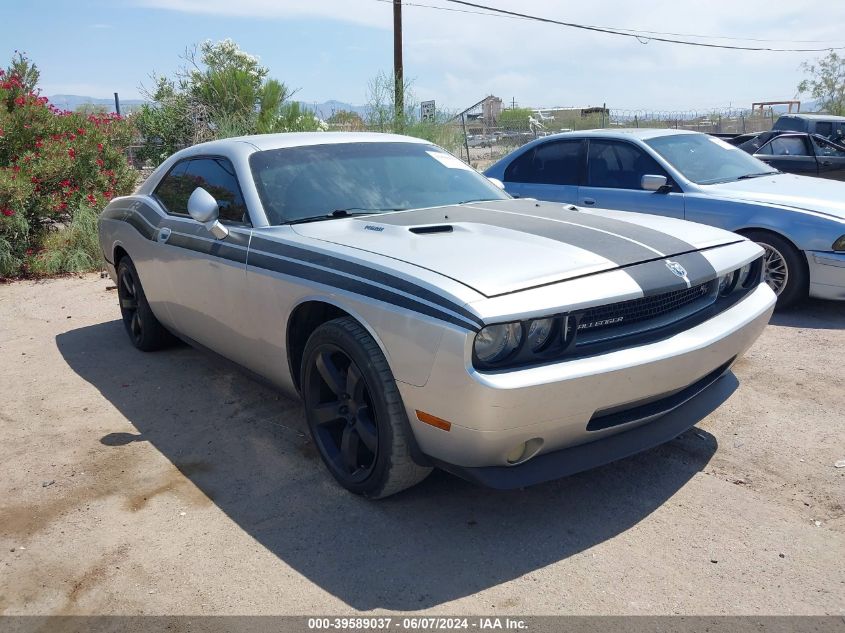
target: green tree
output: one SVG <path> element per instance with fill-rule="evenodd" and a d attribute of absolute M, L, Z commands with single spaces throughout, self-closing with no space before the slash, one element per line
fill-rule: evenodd
<path fill-rule="evenodd" d="M 504 109 L 500 114 L 498 120 L 498 126 L 506 130 L 515 131 L 524 131 L 529 129 L 529 119 L 532 115 L 532 110 L 525 108 Z"/>
<path fill-rule="evenodd" d="M 257 58 L 242 50 L 230 39 L 217 42 L 208 41 L 188 49 L 183 57 L 188 64 L 172 78 L 154 76 L 155 89 L 146 93 L 153 104 L 144 106 L 136 116 L 135 122 L 144 139 L 145 149 L 142 156 L 158 163 L 181 147 L 212 139 L 252 134 L 323 129 L 325 124 L 290 99 L 293 93 L 284 83 L 269 77 L 269 71 Z"/>
<path fill-rule="evenodd" d="M 819 58 L 812 62 L 805 62 L 801 64 L 801 69 L 809 76 L 800 82 L 797 89 L 800 94 L 808 94 L 819 102 L 820 108 L 834 115 L 845 115 L 845 58 L 832 51 L 826 56 Z"/>
<path fill-rule="evenodd" d="M 364 122 L 361 116 L 355 112 L 344 110 L 340 110 L 333 113 L 327 120 L 328 124 L 342 129 L 355 130 L 360 130 L 364 129 Z"/>

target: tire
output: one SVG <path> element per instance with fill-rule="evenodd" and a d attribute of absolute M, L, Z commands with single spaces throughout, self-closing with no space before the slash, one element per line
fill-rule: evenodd
<path fill-rule="evenodd" d="M 780 309 L 792 306 L 806 298 L 808 294 L 809 282 L 809 274 L 807 264 L 802 252 L 797 249 L 786 239 L 774 233 L 763 231 L 749 231 L 743 234 L 757 243 L 765 250 L 763 278 L 778 296 L 776 307 Z"/>
<path fill-rule="evenodd" d="M 158 350 L 171 345 L 175 339 L 158 320 L 153 313 L 147 300 L 136 269 L 133 262 L 127 255 L 120 259 L 117 269 L 117 289 L 122 319 L 126 330 L 132 344 L 138 349 L 146 352 Z"/>
<path fill-rule="evenodd" d="M 384 355 L 369 333 L 355 319 L 344 317 L 327 322 L 316 329 L 306 343 L 301 370 L 301 383 L 308 425 L 314 442 L 322 459 L 335 479 L 349 491 L 373 499 L 384 498 L 419 483 L 431 472 L 431 468 L 418 465 L 412 460 L 410 448 L 413 440 L 402 400 L 394 378 Z"/>

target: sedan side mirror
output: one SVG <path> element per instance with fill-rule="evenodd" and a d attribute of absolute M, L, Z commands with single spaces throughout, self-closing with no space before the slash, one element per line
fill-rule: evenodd
<path fill-rule="evenodd" d="M 502 190 L 505 190 L 505 186 L 503 182 L 500 180 L 495 178 L 489 177 L 488 176 L 488 180 L 497 187 Z"/>
<path fill-rule="evenodd" d="M 664 192 L 669 190 L 667 177 L 662 175 L 643 175 L 641 181 L 641 188 L 647 191 Z"/>
<path fill-rule="evenodd" d="M 191 217 L 198 222 L 202 223 L 208 231 L 212 233 L 216 239 L 223 239 L 228 236 L 228 230 L 219 220 L 219 205 L 215 198 L 207 191 L 201 187 L 197 187 L 192 193 L 188 201 L 188 212 Z"/>

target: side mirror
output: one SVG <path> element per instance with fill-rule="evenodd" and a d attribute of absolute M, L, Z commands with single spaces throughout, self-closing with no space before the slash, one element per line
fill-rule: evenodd
<path fill-rule="evenodd" d="M 643 190 L 661 192 L 668 191 L 668 181 L 666 176 L 658 175 L 643 175 L 641 181 L 641 187 Z"/>
<path fill-rule="evenodd" d="M 202 187 L 197 187 L 192 193 L 188 201 L 188 212 L 191 217 L 198 222 L 202 223 L 208 231 L 212 233 L 216 239 L 223 239 L 228 236 L 228 229 L 219 222 L 219 206 L 215 198 Z"/>
<path fill-rule="evenodd" d="M 498 179 L 490 177 L 488 177 L 488 180 L 493 184 L 500 189 L 505 190 L 505 186 L 503 182 Z"/>

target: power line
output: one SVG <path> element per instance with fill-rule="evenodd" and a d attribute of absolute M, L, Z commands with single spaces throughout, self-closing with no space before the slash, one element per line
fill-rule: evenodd
<path fill-rule="evenodd" d="M 451 3 L 462 5 L 495 13 L 549 24 L 619 36 L 633 38 L 643 43 L 654 41 L 691 46 L 719 49 L 750 51 L 789 52 L 825 52 L 833 50 L 845 50 L 845 46 L 817 48 L 793 48 L 757 47 L 699 42 L 647 35 L 643 32 L 636 32 L 569 22 L 506 10 L 461 0 L 444 0 Z"/>
<path fill-rule="evenodd" d="M 761 38 L 713 35 L 631 29 L 619 27 L 600 27 L 593 25 L 583 25 L 583 27 L 605 29 L 612 31 L 618 31 L 622 34 L 638 34 L 697 38 L 736 41 L 790 43 L 798 44 L 811 43 L 821 44 L 826 43 L 840 43 L 842 40 L 802 40 Z M 466 14 L 529 21 L 536 20 L 533 16 L 518 14 L 514 15 L 497 13 L 497 9 L 492 8 L 488 10 L 481 11 L 410 2 L 403 2 L 404 6 L 423 8 Z M 393 0 L 374 0 L 383 3 L 392 4 Z M 831 50 L 825 47 L 824 51 Z"/>

